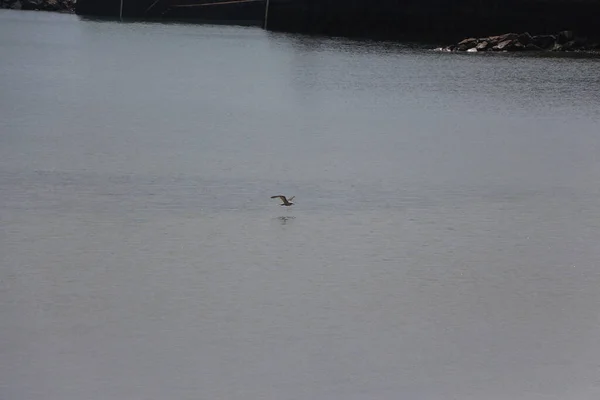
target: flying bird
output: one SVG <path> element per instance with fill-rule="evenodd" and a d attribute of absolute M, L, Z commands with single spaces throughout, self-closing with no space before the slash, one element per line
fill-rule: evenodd
<path fill-rule="evenodd" d="M 282 202 L 281 206 L 290 206 L 294 204 L 294 203 L 290 202 L 296 197 L 294 196 L 293 196 L 288 199 L 285 196 L 281 195 L 274 195 L 276 196 L 271 196 L 272 199 L 276 198 L 280 198 Z"/>

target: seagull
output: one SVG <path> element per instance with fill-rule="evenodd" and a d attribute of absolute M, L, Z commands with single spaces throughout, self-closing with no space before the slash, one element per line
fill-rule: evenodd
<path fill-rule="evenodd" d="M 282 202 L 281 206 L 290 206 L 294 204 L 294 203 L 290 202 L 296 197 L 294 196 L 293 196 L 288 199 L 285 196 L 281 195 L 274 195 L 276 196 L 271 196 L 272 199 L 276 198 L 280 198 Z"/>

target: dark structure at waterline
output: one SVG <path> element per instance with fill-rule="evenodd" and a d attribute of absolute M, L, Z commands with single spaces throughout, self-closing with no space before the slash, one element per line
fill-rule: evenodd
<path fill-rule="evenodd" d="M 369 0 L 304 0 L 291 2 L 285 7 L 277 7 L 277 0 L 272 7 L 273 15 L 269 23 L 272 29 L 286 29 L 294 26 L 297 30 L 338 34 L 394 36 L 408 34 L 433 35 L 441 37 L 465 37 L 528 31 L 536 34 L 553 33 L 565 30 L 574 30 L 583 35 L 600 35 L 600 0 Z"/>
<path fill-rule="evenodd" d="M 262 24 L 265 14 L 265 0 L 122 0 L 78 0 L 76 6 L 76 13 L 80 15 L 108 17 L 120 17 L 134 19 L 144 19 L 185 20 L 218 22 L 225 23 Z"/>
<path fill-rule="evenodd" d="M 600 36 L 600 0 L 289 0 L 270 0 L 268 29 L 341 35 L 378 36 L 426 35 L 454 39 L 467 36 L 481 36 L 511 32 L 552 33 L 564 30 L 574 30 L 582 35 Z M 133 18 L 161 18 L 188 19 L 225 22 L 255 21 L 263 19 L 266 0 L 123 0 L 123 16 Z M 77 13 L 87 15 L 119 16 L 121 0 L 77 0 Z"/>

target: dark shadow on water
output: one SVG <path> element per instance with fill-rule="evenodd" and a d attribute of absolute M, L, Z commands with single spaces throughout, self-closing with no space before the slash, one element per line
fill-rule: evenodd
<path fill-rule="evenodd" d="M 223 26 L 252 27 L 251 28 L 261 27 L 262 21 L 256 21 L 252 20 L 232 21 L 208 20 L 199 18 L 172 18 L 148 17 L 144 18 L 126 17 L 120 18 L 117 16 L 105 16 L 83 15 L 77 15 L 78 18 L 83 21 L 115 23 L 151 24 L 170 25 L 190 25 Z"/>
<path fill-rule="evenodd" d="M 600 60 L 600 52 L 595 50 L 587 51 L 574 51 L 570 52 L 554 51 L 532 51 L 510 52 L 504 52 L 488 51 L 475 53 L 461 52 L 445 52 L 432 49 L 428 49 L 439 54 L 443 54 L 464 57 L 515 58 L 525 59 L 529 58 L 544 59 L 576 59 L 593 60 L 595 61 Z"/>
<path fill-rule="evenodd" d="M 282 216 L 274 218 L 274 220 L 277 220 L 281 225 L 285 225 L 292 222 L 296 218 L 293 216 Z"/>

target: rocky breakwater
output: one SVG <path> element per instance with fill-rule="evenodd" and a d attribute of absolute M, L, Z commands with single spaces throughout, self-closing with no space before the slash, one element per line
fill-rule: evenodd
<path fill-rule="evenodd" d="M 584 37 L 578 37 L 571 31 L 563 31 L 555 35 L 539 35 L 533 36 L 528 33 L 516 34 L 518 33 L 510 33 L 502 35 L 479 38 L 467 38 L 456 44 L 437 49 L 441 51 L 458 51 L 473 52 L 496 51 L 600 51 L 600 43 L 590 41 Z"/>
<path fill-rule="evenodd" d="M 9 9 L 35 10 L 74 13 L 75 9 L 75 0 L 0 0 L 0 8 Z"/>

